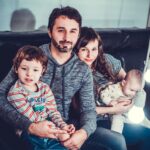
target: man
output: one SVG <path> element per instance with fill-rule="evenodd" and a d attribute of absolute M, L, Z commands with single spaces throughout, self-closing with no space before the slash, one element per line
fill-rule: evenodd
<path fill-rule="evenodd" d="M 52 89 L 56 99 L 58 109 L 61 113 L 65 120 L 68 121 L 69 117 L 69 111 L 71 100 L 76 92 L 80 92 L 80 113 L 81 117 L 80 122 L 80 129 L 75 132 L 68 141 L 62 143 L 68 148 L 78 148 L 82 145 L 89 135 L 95 131 L 96 127 L 96 117 L 94 100 L 93 95 L 93 91 L 92 84 L 93 86 L 92 76 L 88 66 L 81 62 L 73 52 L 73 48 L 75 45 L 79 36 L 80 29 L 81 25 L 81 17 L 79 13 L 75 9 L 68 7 L 58 9 L 54 9 L 49 18 L 48 33 L 51 39 L 51 43 L 40 46 L 49 58 L 49 66 L 47 72 L 44 77 L 43 81 L 48 83 Z"/>
<path fill-rule="evenodd" d="M 90 149 L 94 146 L 95 149 L 100 149 L 102 144 L 108 144 L 112 141 L 109 138 L 108 142 L 100 143 L 102 138 L 104 134 L 101 134 L 101 130 L 97 130 L 94 134 L 92 134 L 96 128 L 96 118 L 95 105 L 93 93 L 93 86 L 92 75 L 87 65 L 80 61 L 77 57 L 73 52 L 73 49 L 76 43 L 79 36 L 81 24 L 81 17 L 79 13 L 76 9 L 69 7 L 62 8 L 55 8 L 52 12 L 49 18 L 48 33 L 51 39 L 51 43 L 40 46 L 48 57 L 48 67 L 46 72 L 42 79 L 45 82 L 50 85 L 56 99 L 57 106 L 65 121 L 69 121 L 69 113 L 72 100 L 73 96 L 78 92 L 79 93 L 80 115 L 80 119 L 78 123 L 78 127 L 73 135 L 67 141 L 61 142 L 65 147 L 72 150 L 77 150 L 82 146 L 83 149 Z M 1 110 L 1 116 L 6 120 L 17 127 L 28 131 L 29 133 L 43 137 L 51 138 L 55 138 L 55 135 L 52 133 L 61 133 L 61 131 L 55 130 L 50 128 L 50 122 L 46 121 L 37 123 L 32 123 L 26 118 L 19 114 L 7 103 L 6 96 L 7 91 L 16 79 L 13 69 L 8 75 L 2 82 L 0 88 L 0 92 L 2 101 L 0 102 Z M 119 145 L 122 145 L 117 149 L 114 150 L 126 150 L 125 143 L 118 135 Z M 88 139 L 85 143 L 85 141 L 88 137 Z"/>

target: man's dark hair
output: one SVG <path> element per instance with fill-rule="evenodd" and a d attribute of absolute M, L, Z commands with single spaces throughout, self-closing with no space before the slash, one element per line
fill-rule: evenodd
<path fill-rule="evenodd" d="M 81 26 L 82 22 L 82 18 L 80 14 L 77 9 L 73 8 L 69 6 L 65 6 L 67 7 L 56 8 L 53 10 L 49 17 L 48 28 L 48 30 L 49 28 L 51 32 L 52 31 L 55 21 L 59 16 L 66 16 L 70 19 L 74 19 L 78 24 L 79 22 L 79 29 Z"/>

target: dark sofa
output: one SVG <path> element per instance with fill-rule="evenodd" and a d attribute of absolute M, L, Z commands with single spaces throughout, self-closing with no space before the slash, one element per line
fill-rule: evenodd
<path fill-rule="evenodd" d="M 123 66 L 126 71 L 131 70 L 129 69 L 135 68 L 140 69 L 142 72 L 144 68 L 144 61 L 146 58 L 148 48 L 148 44 L 150 35 L 150 29 L 141 29 L 133 28 L 131 29 L 96 29 L 102 38 L 103 42 L 104 51 L 111 54 L 117 58 L 121 60 Z M 5 76 L 6 76 L 12 65 L 12 60 L 16 53 L 18 49 L 22 46 L 27 44 L 36 45 L 38 46 L 45 43 L 48 43 L 50 40 L 47 33 L 44 33 L 37 31 L 33 32 L 16 33 L 8 32 L 0 32 L 0 81 L 2 81 Z M 11 134 L 13 130 L 9 124 L 5 122 L 0 118 L 0 125 L 1 131 L 0 129 L 0 134 L 4 136 L 4 140 L 0 142 L 0 149 L 20 149 L 18 148 L 17 148 L 12 144 L 12 146 L 4 147 L 5 143 L 7 143 L 7 136 L 12 136 L 12 143 L 15 142 L 13 143 L 18 142 L 15 135 Z M 146 93 L 147 91 L 147 96 L 145 108 L 145 112 L 149 119 L 150 119 L 150 92 L 148 92 L 150 89 L 150 85 L 146 83 L 145 88 Z M 6 128 L 7 132 L 4 132 Z"/>

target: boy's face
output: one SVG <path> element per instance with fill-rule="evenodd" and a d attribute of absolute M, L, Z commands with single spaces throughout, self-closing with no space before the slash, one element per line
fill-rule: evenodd
<path fill-rule="evenodd" d="M 28 61 L 25 59 L 23 59 L 18 68 L 16 71 L 16 72 L 18 75 L 18 77 L 22 83 L 23 84 L 28 88 L 35 86 L 35 85 L 39 80 L 44 70 L 43 69 L 42 64 L 38 61 L 34 60 Z"/>
<path fill-rule="evenodd" d="M 123 92 L 125 95 L 131 97 L 132 99 L 139 90 L 140 90 L 141 86 L 137 81 L 137 80 L 133 78 L 133 79 L 128 80 L 124 81 L 126 80 L 122 81 L 124 82 L 122 88 Z"/>
<path fill-rule="evenodd" d="M 51 36 L 51 42 L 52 46 L 60 52 L 66 52 L 64 53 L 68 52 L 72 51 L 72 50 L 74 47 L 77 41 L 79 34 L 79 25 L 76 21 L 65 16 L 59 16 L 55 21 L 52 31 L 51 33 L 49 29 L 49 33 L 48 31 L 50 38 Z"/>

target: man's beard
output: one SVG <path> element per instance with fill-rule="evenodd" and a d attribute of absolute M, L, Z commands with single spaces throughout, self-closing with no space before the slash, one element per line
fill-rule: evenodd
<path fill-rule="evenodd" d="M 58 49 L 59 52 L 66 53 L 70 51 L 72 51 L 73 48 L 72 43 L 73 42 L 67 41 L 60 41 L 58 44 L 51 36 L 51 42 L 53 43 L 54 47 Z M 61 43 L 63 46 L 63 43 L 67 43 L 71 45 L 71 46 L 69 49 L 67 46 L 61 47 Z"/>

